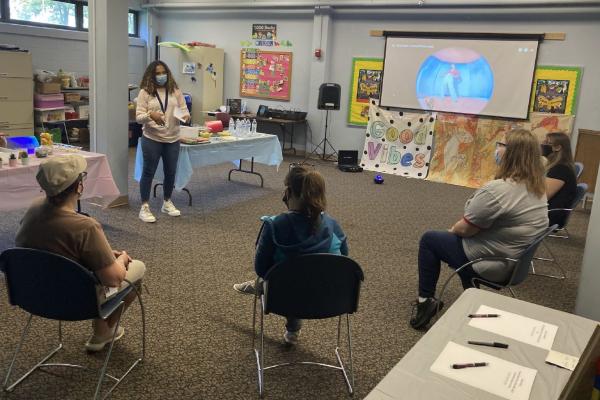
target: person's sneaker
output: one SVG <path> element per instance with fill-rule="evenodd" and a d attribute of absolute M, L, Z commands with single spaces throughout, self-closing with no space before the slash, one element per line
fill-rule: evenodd
<path fill-rule="evenodd" d="M 151 223 L 155 222 L 156 220 L 155 216 L 151 212 L 148 204 L 144 204 L 141 208 L 139 213 L 139 217 L 142 221 L 146 222 Z"/>
<path fill-rule="evenodd" d="M 438 310 L 438 304 L 440 311 L 443 307 L 443 302 L 437 300 L 433 298 L 429 298 L 422 302 L 415 301 L 417 302 L 413 306 L 413 315 L 410 320 L 411 326 L 416 329 L 421 329 L 425 327 L 436 314 Z M 415 309 L 416 307 L 416 315 L 414 315 Z"/>
<path fill-rule="evenodd" d="M 254 295 L 256 293 L 255 286 L 255 280 L 251 280 L 242 283 L 236 284 L 233 285 L 234 290 L 244 294 Z"/>
<path fill-rule="evenodd" d="M 168 201 L 164 201 L 161 210 L 163 213 L 167 213 L 169 216 L 176 217 L 181 215 L 181 213 L 174 205 L 171 200 L 166 200 Z"/>
<path fill-rule="evenodd" d="M 89 340 L 85 344 L 85 349 L 89 352 L 96 352 L 100 351 L 108 344 L 112 341 L 113 334 L 112 333 L 107 337 L 101 338 L 94 335 L 91 336 Z M 119 326 L 115 338 L 115 342 L 122 338 L 124 334 L 124 328 L 121 326 Z"/>
<path fill-rule="evenodd" d="M 299 335 L 300 331 L 291 332 L 286 330 L 283 337 L 285 343 L 289 345 L 296 345 L 298 342 Z"/>

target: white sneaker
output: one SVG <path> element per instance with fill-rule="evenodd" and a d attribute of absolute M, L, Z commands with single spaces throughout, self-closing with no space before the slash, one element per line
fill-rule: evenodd
<path fill-rule="evenodd" d="M 139 213 L 139 217 L 142 221 L 146 222 L 151 223 L 155 222 L 156 220 L 155 216 L 151 212 L 148 204 L 144 204 L 141 208 Z"/>
<path fill-rule="evenodd" d="M 176 217 L 181 215 L 181 213 L 174 205 L 171 200 L 166 200 L 168 201 L 164 201 L 161 210 L 163 213 L 167 213 L 170 216 Z"/>
<path fill-rule="evenodd" d="M 296 345 L 298 342 L 300 331 L 291 332 L 286 330 L 286 331 L 283 337 L 285 343 L 289 345 Z"/>

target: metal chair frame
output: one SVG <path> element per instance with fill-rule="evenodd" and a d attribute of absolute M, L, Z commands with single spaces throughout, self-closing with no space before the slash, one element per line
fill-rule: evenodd
<path fill-rule="evenodd" d="M 514 258 L 497 256 L 493 257 L 483 257 L 467 262 L 455 270 L 445 282 L 439 295 L 438 299 L 442 299 L 448 285 L 452 278 L 465 268 L 474 264 L 484 261 L 501 261 L 507 264 L 513 264 L 513 269 L 509 278 L 505 283 L 501 283 L 490 281 L 481 277 L 475 277 L 470 280 L 474 287 L 479 287 L 480 283 L 499 290 L 504 289 L 508 289 L 514 299 L 517 297 L 512 287 L 522 282 L 523 281 L 515 282 L 519 269 L 519 263 L 524 262 L 523 257 L 525 257 L 532 246 L 536 249 L 551 232 L 556 229 L 557 225 L 548 228 L 531 243 L 520 258 Z M 438 309 L 436 315 L 439 315 L 441 302 L 438 302 Z M 530 260 L 527 266 L 533 265 L 531 260 Z"/>
<path fill-rule="evenodd" d="M 256 288 L 253 305 L 253 341 L 252 343 L 257 365 L 258 384 L 259 394 L 262 399 L 265 385 L 264 378 L 264 371 L 286 366 L 301 365 L 313 365 L 338 370 L 342 372 L 350 396 L 354 394 L 355 380 L 353 367 L 352 340 L 349 314 L 344 314 L 338 316 L 337 342 L 334 351 L 339 365 L 335 365 L 311 361 L 306 361 L 282 363 L 265 366 L 264 331 L 264 318 L 266 314 L 266 310 L 268 287 L 269 282 L 257 277 L 255 284 Z M 346 323 L 346 329 L 348 358 L 348 370 L 342 360 L 340 353 L 342 338 L 342 316 L 345 315 Z M 257 349 L 257 304 L 260 300 L 260 328 L 258 334 L 260 337 L 260 345 Z"/>
<path fill-rule="evenodd" d="M 129 287 L 123 290 L 119 295 L 122 299 L 134 289 L 136 292 L 136 296 L 139 302 L 141 310 L 142 328 L 142 345 L 141 356 L 134 361 L 129 367 L 120 377 L 116 377 L 106 372 L 123 312 L 124 308 L 124 301 L 120 300 L 116 306 L 106 315 L 102 319 L 106 319 L 116 312 L 119 312 L 119 316 L 113 332 L 112 339 L 101 369 L 99 371 L 99 375 L 93 399 L 95 400 L 100 398 L 105 399 L 109 397 L 112 392 L 137 365 L 145 359 L 146 345 L 145 310 L 141 297 L 141 294 L 137 287 L 128 281 Z M 22 346 L 28 334 L 34 314 L 29 313 L 29 317 L 20 338 L 8 368 L 6 376 L 3 383 L 3 390 L 6 392 L 11 392 L 22 382 L 38 369 L 46 367 L 62 367 L 79 369 L 93 371 L 94 369 L 81 365 L 65 363 L 47 363 L 57 352 L 63 348 L 62 327 L 62 321 L 58 320 L 58 345 L 29 370 L 11 384 L 9 384 L 11 375 Z M 100 393 L 105 376 L 115 382 L 101 398 Z"/>

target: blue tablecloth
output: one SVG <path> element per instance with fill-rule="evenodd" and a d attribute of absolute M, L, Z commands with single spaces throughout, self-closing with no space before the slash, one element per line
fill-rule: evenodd
<path fill-rule="evenodd" d="M 218 138 L 211 138 L 211 143 L 195 145 L 181 145 L 175 181 L 175 189 L 180 190 L 186 187 L 192 176 L 194 168 L 218 164 L 225 162 L 236 162 L 241 159 L 250 159 L 254 157 L 255 162 L 273 166 L 279 166 L 283 159 L 280 143 L 276 135 L 257 133 L 254 137 L 238 138 L 234 141 L 223 141 Z M 141 178 L 143 163 L 143 157 L 140 138 L 137 147 L 134 174 L 134 179 L 139 182 Z M 162 160 L 160 160 L 154 179 L 161 181 L 163 180 Z"/>

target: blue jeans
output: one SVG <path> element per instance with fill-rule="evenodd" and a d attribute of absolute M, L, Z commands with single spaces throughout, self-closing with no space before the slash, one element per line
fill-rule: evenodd
<path fill-rule="evenodd" d="M 419 296 L 426 298 L 434 297 L 437 283 L 439 278 L 442 261 L 448 264 L 451 268 L 456 269 L 469 261 L 464 251 L 463 247 L 462 238 L 455 234 L 445 231 L 427 231 L 421 238 L 419 246 L 418 264 L 419 272 Z M 459 274 L 464 288 L 474 287 L 470 280 L 479 275 L 469 266 L 460 271 Z"/>
<path fill-rule="evenodd" d="M 141 137 L 142 143 L 141 143 L 143 158 L 143 165 L 142 176 L 140 182 L 140 192 L 142 202 L 149 202 L 150 194 L 152 183 L 160 158 L 162 157 L 164 177 L 163 186 L 164 199 L 169 200 L 173 192 L 179 153 L 180 145 L 179 141 L 172 143 L 164 143 L 155 141 L 144 136 Z"/>

